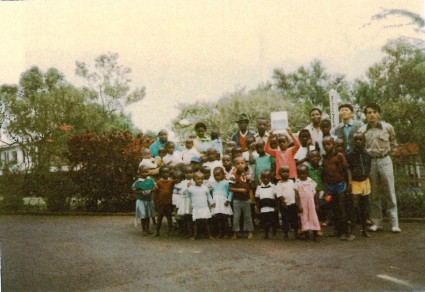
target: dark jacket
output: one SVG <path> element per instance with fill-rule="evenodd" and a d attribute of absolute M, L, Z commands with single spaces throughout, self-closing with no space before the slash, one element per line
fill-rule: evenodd
<path fill-rule="evenodd" d="M 353 181 L 363 181 L 369 177 L 371 169 L 371 157 L 369 153 L 364 149 L 361 151 L 357 151 L 355 148 L 349 152 L 346 156 L 347 161 L 349 165 L 349 168 L 351 172 Z"/>

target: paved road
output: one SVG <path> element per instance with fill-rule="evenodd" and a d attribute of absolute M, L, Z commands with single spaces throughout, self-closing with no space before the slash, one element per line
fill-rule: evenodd
<path fill-rule="evenodd" d="M 343 242 L 333 238 L 327 238 L 321 243 L 277 239 L 263 240 L 258 232 L 255 240 L 210 240 L 204 239 L 193 241 L 177 237 L 162 236 L 158 238 L 143 237 L 140 229 L 135 227 L 133 217 L 121 216 L 89 216 L 85 217 L 71 216 L 1 216 L 2 290 L 7 291 L 153 291 L 159 290 L 189 291 L 246 290 L 332 290 L 336 291 L 347 290 L 357 291 L 362 290 L 378 291 L 385 290 L 425 290 L 425 223 L 406 223 L 401 226 L 403 233 L 378 232 L 370 239 L 359 238 L 352 242 Z"/>

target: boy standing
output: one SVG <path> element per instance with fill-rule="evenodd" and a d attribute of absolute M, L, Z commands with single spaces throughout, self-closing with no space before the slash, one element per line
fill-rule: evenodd
<path fill-rule="evenodd" d="M 371 187 L 369 179 L 369 176 L 371 168 L 371 157 L 365 149 L 365 137 L 363 133 L 357 133 L 353 135 L 353 148 L 347 155 L 347 159 L 352 175 L 352 192 L 353 208 L 350 213 L 351 229 L 351 233 L 355 229 L 357 218 L 357 214 L 360 214 L 362 227 L 362 235 L 365 237 L 371 237 L 367 231 L 367 220 L 369 217 L 368 211 L 369 207 L 369 195 L 371 192 Z"/>
<path fill-rule="evenodd" d="M 233 210 L 234 214 L 233 219 L 233 234 L 232 239 L 237 240 L 237 234 L 240 230 L 239 222 L 240 220 L 241 214 L 243 214 L 244 226 L 245 231 L 249 231 L 248 239 L 253 239 L 253 232 L 254 228 L 252 220 L 251 212 L 250 199 L 250 194 L 253 189 L 253 180 L 249 171 L 249 169 L 246 169 L 246 164 L 244 158 L 239 156 L 234 159 L 234 164 L 235 170 L 229 184 L 229 189 L 233 194 Z"/>
<path fill-rule="evenodd" d="M 324 181 L 327 186 L 327 193 L 332 196 L 332 208 L 334 212 L 335 220 L 335 236 L 341 236 L 340 240 L 353 240 L 354 238 L 348 232 L 347 225 L 347 221 L 345 209 L 344 194 L 346 190 L 350 192 L 351 190 L 351 174 L 345 155 L 336 151 L 333 138 L 329 136 L 325 136 L 322 141 L 323 147 L 326 153 L 323 160 L 324 174 Z M 346 180 L 348 177 L 348 187 Z"/>

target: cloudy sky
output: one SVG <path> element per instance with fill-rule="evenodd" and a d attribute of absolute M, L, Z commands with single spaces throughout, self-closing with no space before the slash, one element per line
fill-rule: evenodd
<path fill-rule="evenodd" d="M 315 59 L 321 60 L 329 73 L 344 73 L 350 80 L 364 75 L 366 68 L 382 57 L 381 47 L 390 39 L 400 36 L 415 36 L 412 26 L 388 27 L 394 24 L 406 23 L 405 19 L 395 16 L 383 21 L 371 22 L 371 17 L 385 9 L 401 8 L 424 15 L 424 0 L 392 1 L 367 0 L 333 1 L 285 1 L 281 0 L 257 1 L 220 0 L 212 1 L 107 1 L 103 0 L 81 1 L 55 1 L 0 2 L 0 83 L 17 83 L 22 72 L 35 64 L 43 70 L 54 66 L 65 74 L 67 81 L 79 85 L 81 81 L 74 73 L 76 59 L 90 64 L 96 56 L 106 52 L 117 52 L 120 57 L 120 63 L 132 69 L 133 87 L 146 86 L 147 92 L 145 99 L 129 108 L 134 122 L 141 129 L 157 130 L 169 126 L 171 118 L 177 114 L 176 105 L 197 100 L 218 100 L 224 93 L 243 87 L 254 88 L 260 83 L 270 80 L 274 68 L 283 68 L 288 72 Z"/>

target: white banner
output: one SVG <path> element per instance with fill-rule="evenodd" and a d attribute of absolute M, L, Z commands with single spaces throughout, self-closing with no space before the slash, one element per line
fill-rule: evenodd
<path fill-rule="evenodd" d="M 340 101 L 340 97 L 338 93 L 335 89 L 331 89 L 329 93 L 330 111 L 330 116 L 331 124 L 332 128 L 336 127 L 339 123 L 339 118 L 338 105 Z"/>

